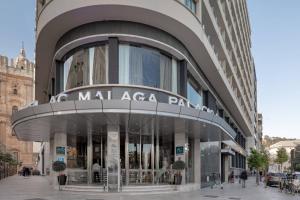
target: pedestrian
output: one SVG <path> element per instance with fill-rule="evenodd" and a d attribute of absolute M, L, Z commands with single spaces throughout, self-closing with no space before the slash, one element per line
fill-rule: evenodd
<path fill-rule="evenodd" d="M 22 168 L 22 174 L 24 178 L 26 175 L 25 167 Z"/>
<path fill-rule="evenodd" d="M 234 172 L 232 171 L 229 176 L 228 181 L 230 183 L 234 183 Z"/>
<path fill-rule="evenodd" d="M 263 172 L 261 171 L 259 171 L 259 176 L 260 182 L 262 182 L 262 178 Z"/>
<path fill-rule="evenodd" d="M 268 173 L 265 173 L 264 179 L 265 185 L 265 187 L 266 189 L 269 183 L 267 182 L 269 182 L 269 178 L 270 178 Z"/>
<path fill-rule="evenodd" d="M 246 186 L 246 181 L 248 177 L 247 174 L 246 170 L 243 170 L 240 175 L 240 179 L 242 183 L 242 188 L 245 188 Z"/>

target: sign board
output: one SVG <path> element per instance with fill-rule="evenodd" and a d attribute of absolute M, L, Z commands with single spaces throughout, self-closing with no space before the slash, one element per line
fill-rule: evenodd
<path fill-rule="evenodd" d="M 184 153 L 184 147 L 182 146 L 177 146 L 176 149 L 176 155 L 183 155 Z"/>
<path fill-rule="evenodd" d="M 56 146 L 56 154 L 61 155 L 65 155 L 65 147 L 58 146 L 57 148 Z"/>
<path fill-rule="evenodd" d="M 57 157 L 57 161 L 65 162 L 64 161 L 64 157 Z"/>
<path fill-rule="evenodd" d="M 55 96 L 51 97 L 50 103 L 55 103 L 65 101 L 78 101 L 101 100 L 123 100 L 142 101 L 166 103 L 168 104 L 181 106 L 185 107 L 189 107 L 202 110 L 210 113 L 214 113 L 214 111 L 204 106 L 198 104 L 196 105 L 191 104 L 188 100 L 177 95 L 166 91 L 144 88 L 113 86 L 99 86 L 95 87 L 83 88 L 79 90 L 74 90 L 66 91 Z"/>

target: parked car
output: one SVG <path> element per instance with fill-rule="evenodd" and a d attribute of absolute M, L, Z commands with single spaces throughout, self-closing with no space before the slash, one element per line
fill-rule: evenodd
<path fill-rule="evenodd" d="M 286 178 L 286 175 L 283 173 L 269 173 L 268 175 L 268 179 L 267 186 L 274 186 L 278 187 L 281 181 L 281 180 Z"/>

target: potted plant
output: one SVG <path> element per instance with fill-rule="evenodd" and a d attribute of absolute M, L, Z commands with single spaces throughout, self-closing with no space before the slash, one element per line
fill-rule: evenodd
<path fill-rule="evenodd" d="M 59 187 L 61 185 L 65 185 L 66 183 L 67 176 L 61 172 L 64 171 L 66 168 L 66 164 L 62 161 L 55 161 L 52 165 L 53 172 L 54 171 L 59 173 L 58 178 Z M 59 188 L 60 190 L 60 187 Z"/>
<path fill-rule="evenodd" d="M 173 170 L 175 170 L 176 171 L 175 176 L 175 184 L 180 185 L 182 181 L 182 178 L 181 171 L 185 169 L 185 162 L 179 159 L 180 160 L 175 161 L 173 165 Z"/>

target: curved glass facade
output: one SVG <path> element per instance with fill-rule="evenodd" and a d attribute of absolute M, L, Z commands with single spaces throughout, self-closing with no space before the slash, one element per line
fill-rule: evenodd
<path fill-rule="evenodd" d="M 120 44 L 118 49 L 119 61 L 119 69 L 118 80 L 119 84 L 140 85 L 163 89 L 177 93 L 178 83 L 177 70 L 178 72 L 178 60 L 165 54 L 158 50 L 153 48 L 142 46 L 135 46 L 128 44 Z M 67 58 L 64 62 L 64 74 L 63 89 L 66 90 L 82 86 L 98 84 L 105 84 L 109 83 L 108 78 L 108 56 L 108 45 L 102 45 L 93 47 L 80 49 Z"/>

